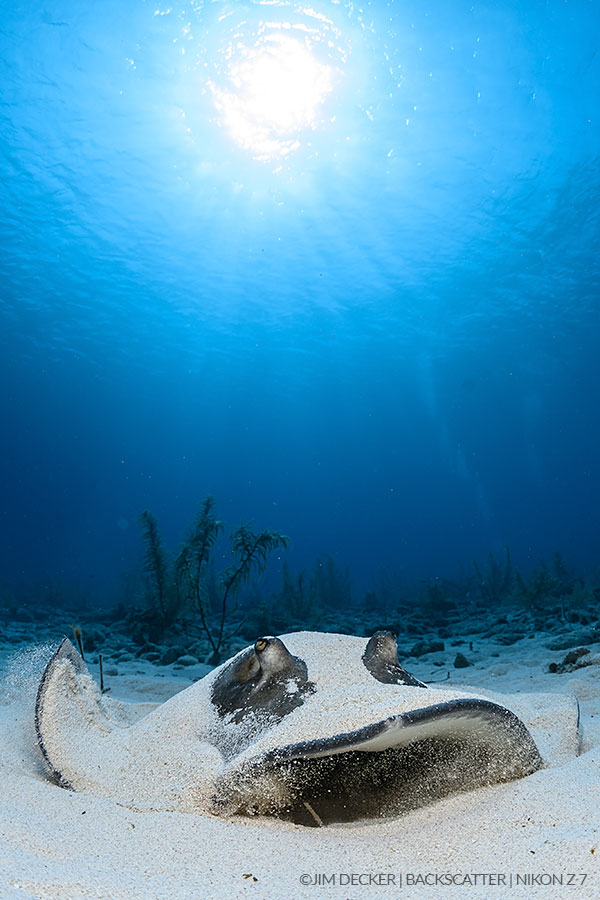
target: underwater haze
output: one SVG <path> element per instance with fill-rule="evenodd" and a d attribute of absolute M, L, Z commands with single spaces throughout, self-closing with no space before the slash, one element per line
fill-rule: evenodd
<path fill-rule="evenodd" d="M 356 598 L 385 572 L 413 583 L 451 575 L 508 547 L 524 571 L 558 548 L 570 563 L 586 570 L 597 565 L 600 528 L 599 173 L 600 6 L 590 0 L 433 1 L 198 2 L 30 0 L 3 6 L 0 24 L 0 179 L 1 503 L 0 588 L 17 592 L 53 584 L 100 604 L 116 601 L 123 574 L 138 569 L 144 549 L 138 519 L 144 508 L 156 515 L 166 546 L 175 549 L 205 496 L 212 495 L 229 529 L 244 521 L 289 535 L 292 546 L 269 562 L 275 583 L 284 557 L 295 573 L 330 555 L 341 572 L 349 566 Z"/>

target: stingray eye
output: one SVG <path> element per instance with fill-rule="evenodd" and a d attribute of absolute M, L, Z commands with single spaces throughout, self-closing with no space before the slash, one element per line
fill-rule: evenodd
<path fill-rule="evenodd" d="M 260 638 L 262 639 L 257 640 L 255 644 L 255 651 L 258 653 L 262 653 L 267 647 L 269 643 L 268 639 L 264 638 Z"/>

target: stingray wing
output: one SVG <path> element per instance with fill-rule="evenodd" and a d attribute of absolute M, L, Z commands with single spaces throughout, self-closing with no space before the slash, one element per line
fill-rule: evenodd
<path fill-rule="evenodd" d="M 221 754 L 202 737 L 196 716 L 191 715 L 182 691 L 163 704 L 128 704 L 103 695 L 77 650 L 68 639 L 64 639 L 48 663 L 38 689 L 35 713 L 35 727 L 39 746 L 51 778 L 62 787 L 106 797 L 136 808 L 191 811 L 208 806 L 214 783 L 222 765 Z M 195 686 L 187 689 L 199 700 Z"/>
<path fill-rule="evenodd" d="M 396 814 L 454 793 L 515 779 L 531 774 L 544 765 L 536 744 L 524 723 L 512 712 L 499 704 L 483 699 L 466 697 L 431 705 L 388 717 L 358 729 L 321 738 L 293 743 L 249 756 L 230 766 L 220 781 L 218 801 L 226 810 L 282 814 L 301 824 L 312 824 L 306 817 L 306 809 L 319 821 L 351 821 L 362 816 Z"/>
<path fill-rule="evenodd" d="M 379 752 L 389 749 L 398 749 L 426 739 L 444 739 L 461 740 L 491 747 L 495 753 L 505 755 L 520 774 L 529 774 L 543 766 L 543 761 L 532 737 L 523 722 L 508 709 L 490 701 L 473 698 L 460 698 L 393 716 L 353 731 L 321 739 L 295 743 L 269 752 L 264 758 L 264 762 L 279 763 L 296 759 L 316 758 L 354 751 L 365 752 Z"/>
<path fill-rule="evenodd" d="M 53 692 L 52 687 L 55 679 L 64 677 L 66 665 L 75 673 L 87 672 L 87 668 L 82 658 L 68 639 L 65 637 L 47 664 L 38 687 L 35 706 L 35 730 L 38 743 L 46 764 L 51 774 L 57 781 L 65 786 L 69 786 L 64 780 L 63 776 L 54 759 L 53 742 L 49 733 L 50 707 L 54 705 L 50 698 Z"/>
<path fill-rule="evenodd" d="M 83 768 L 80 762 L 86 762 L 93 754 L 95 744 L 115 731 L 128 728 L 154 707 L 154 704 L 125 704 L 102 695 L 81 656 L 69 639 L 64 638 L 46 666 L 38 688 L 35 709 L 35 728 L 38 744 L 51 777 L 63 787 L 72 788 L 73 774 Z"/>

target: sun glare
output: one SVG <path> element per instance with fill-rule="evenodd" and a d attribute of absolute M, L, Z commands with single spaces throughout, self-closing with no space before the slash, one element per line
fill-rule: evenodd
<path fill-rule="evenodd" d="M 278 33 L 264 36 L 251 47 L 237 45 L 232 51 L 227 70 L 227 88 L 211 84 L 216 104 L 222 116 L 222 123 L 241 146 L 251 152 L 256 158 L 268 160 L 287 155 L 298 147 L 303 133 L 316 129 L 320 122 L 320 107 L 332 89 L 333 67 L 320 63 L 304 42 L 284 34 Z"/>

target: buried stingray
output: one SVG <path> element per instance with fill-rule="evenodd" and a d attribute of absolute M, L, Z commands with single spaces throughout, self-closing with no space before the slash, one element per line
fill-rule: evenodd
<path fill-rule="evenodd" d="M 400 813 L 453 793 L 528 776 L 547 764 L 555 764 L 577 753 L 577 704 L 569 696 L 524 694 L 502 697 L 483 691 L 424 685 L 399 665 L 394 635 L 380 631 L 369 640 L 343 635 L 303 632 L 261 640 L 149 713 L 147 704 L 127 704 L 102 695 L 73 645 L 65 638 L 47 665 L 38 690 L 35 715 L 37 739 L 51 778 L 63 787 L 113 799 L 132 808 L 230 814 L 273 815 L 310 825 Z"/>

